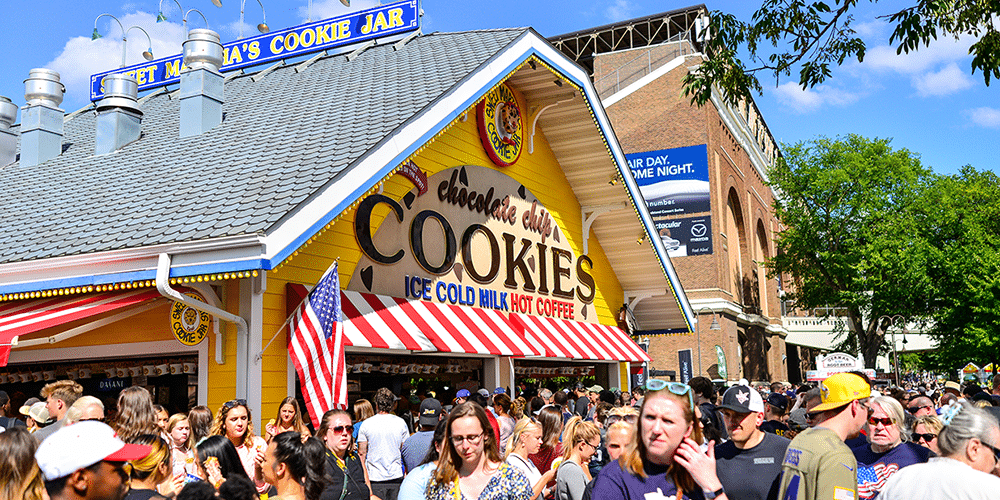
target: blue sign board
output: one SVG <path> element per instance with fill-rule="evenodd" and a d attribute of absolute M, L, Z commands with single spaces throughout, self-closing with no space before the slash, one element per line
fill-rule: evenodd
<path fill-rule="evenodd" d="M 654 223 L 662 243 L 671 258 L 695 255 L 705 255 L 713 253 L 711 219 L 709 215 L 692 217 L 667 219 L 656 219 Z"/>
<path fill-rule="evenodd" d="M 225 72 L 249 66 L 358 43 L 377 38 L 414 31 L 419 28 L 418 0 L 402 1 L 286 29 L 230 42 L 223 45 L 225 59 L 220 71 Z M 173 56 L 91 75 L 91 101 L 99 100 L 104 96 L 103 81 L 107 75 L 124 73 L 135 77 L 140 91 L 179 82 L 183 64 L 183 55 Z"/>
<path fill-rule="evenodd" d="M 707 149 L 705 144 L 693 146 L 630 154 L 626 155 L 627 162 L 644 198 L 651 216 L 655 217 L 706 212 L 710 211 L 710 196 Z"/>

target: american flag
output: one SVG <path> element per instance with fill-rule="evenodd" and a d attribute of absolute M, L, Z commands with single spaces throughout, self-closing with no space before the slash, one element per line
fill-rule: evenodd
<path fill-rule="evenodd" d="M 301 386 L 306 408 L 314 425 L 318 427 L 323 413 L 334 408 L 347 409 L 347 387 L 343 340 L 343 330 L 338 267 L 337 263 L 325 274 L 294 313 L 292 324 L 292 332 L 288 345 L 290 356 L 295 366 Z"/>

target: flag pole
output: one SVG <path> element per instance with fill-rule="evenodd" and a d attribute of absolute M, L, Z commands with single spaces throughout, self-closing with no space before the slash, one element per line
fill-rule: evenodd
<path fill-rule="evenodd" d="M 278 335 L 289 323 L 295 314 L 294 311 L 297 311 L 308 298 L 311 293 L 311 289 L 300 301 L 293 310 L 293 313 L 287 317 L 283 324 L 276 330 L 268 344 L 262 348 L 260 352 L 255 356 L 254 360 L 255 364 L 259 363 L 262 359 L 264 353 L 273 343 L 276 339 Z M 339 255 L 330 266 L 326 269 L 317 282 L 322 281 L 339 262 Z"/>

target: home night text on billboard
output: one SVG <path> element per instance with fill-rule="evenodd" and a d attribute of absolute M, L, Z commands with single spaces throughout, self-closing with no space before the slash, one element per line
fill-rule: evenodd
<path fill-rule="evenodd" d="M 710 211 L 710 195 L 707 156 L 707 145 L 692 146 L 625 155 L 631 171 L 647 204 L 650 213 L 653 217 L 706 212 Z"/>
<path fill-rule="evenodd" d="M 297 26 L 274 32 L 234 41 L 223 44 L 224 60 L 221 71 L 225 72 L 267 62 L 350 45 L 365 41 L 414 31 L 419 28 L 418 0 L 405 0 L 320 21 Z M 140 91 L 180 82 L 180 73 L 184 70 L 182 54 L 91 75 L 91 102 L 104 97 L 103 80 L 110 74 L 125 74 L 135 77 Z"/>

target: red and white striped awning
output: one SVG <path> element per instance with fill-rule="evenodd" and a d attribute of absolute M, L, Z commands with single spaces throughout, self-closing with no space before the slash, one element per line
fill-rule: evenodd
<path fill-rule="evenodd" d="M 29 301 L 15 301 L 0 304 L 0 345 L 7 344 L 0 348 L 0 366 L 6 365 L 9 345 L 14 337 L 18 337 L 70 322 L 95 316 L 107 312 L 123 308 L 160 297 L 159 292 L 155 289 L 138 289 L 136 290 L 117 291 L 46 298 Z"/>
<path fill-rule="evenodd" d="M 529 337 L 545 351 L 544 356 L 549 357 L 573 359 L 639 362 L 651 361 L 649 357 L 621 328 L 599 324 L 511 313 L 511 322 L 522 326 Z"/>
<path fill-rule="evenodd" d="M 343 302 L 345 346 L 369 347 L 418 351 L 444 352 L 514 356 L 543 356 L 544 352 L 528 342 L 509 321 L 505 313 L 501 311 L 407 299 L 343 290 Z"/>

